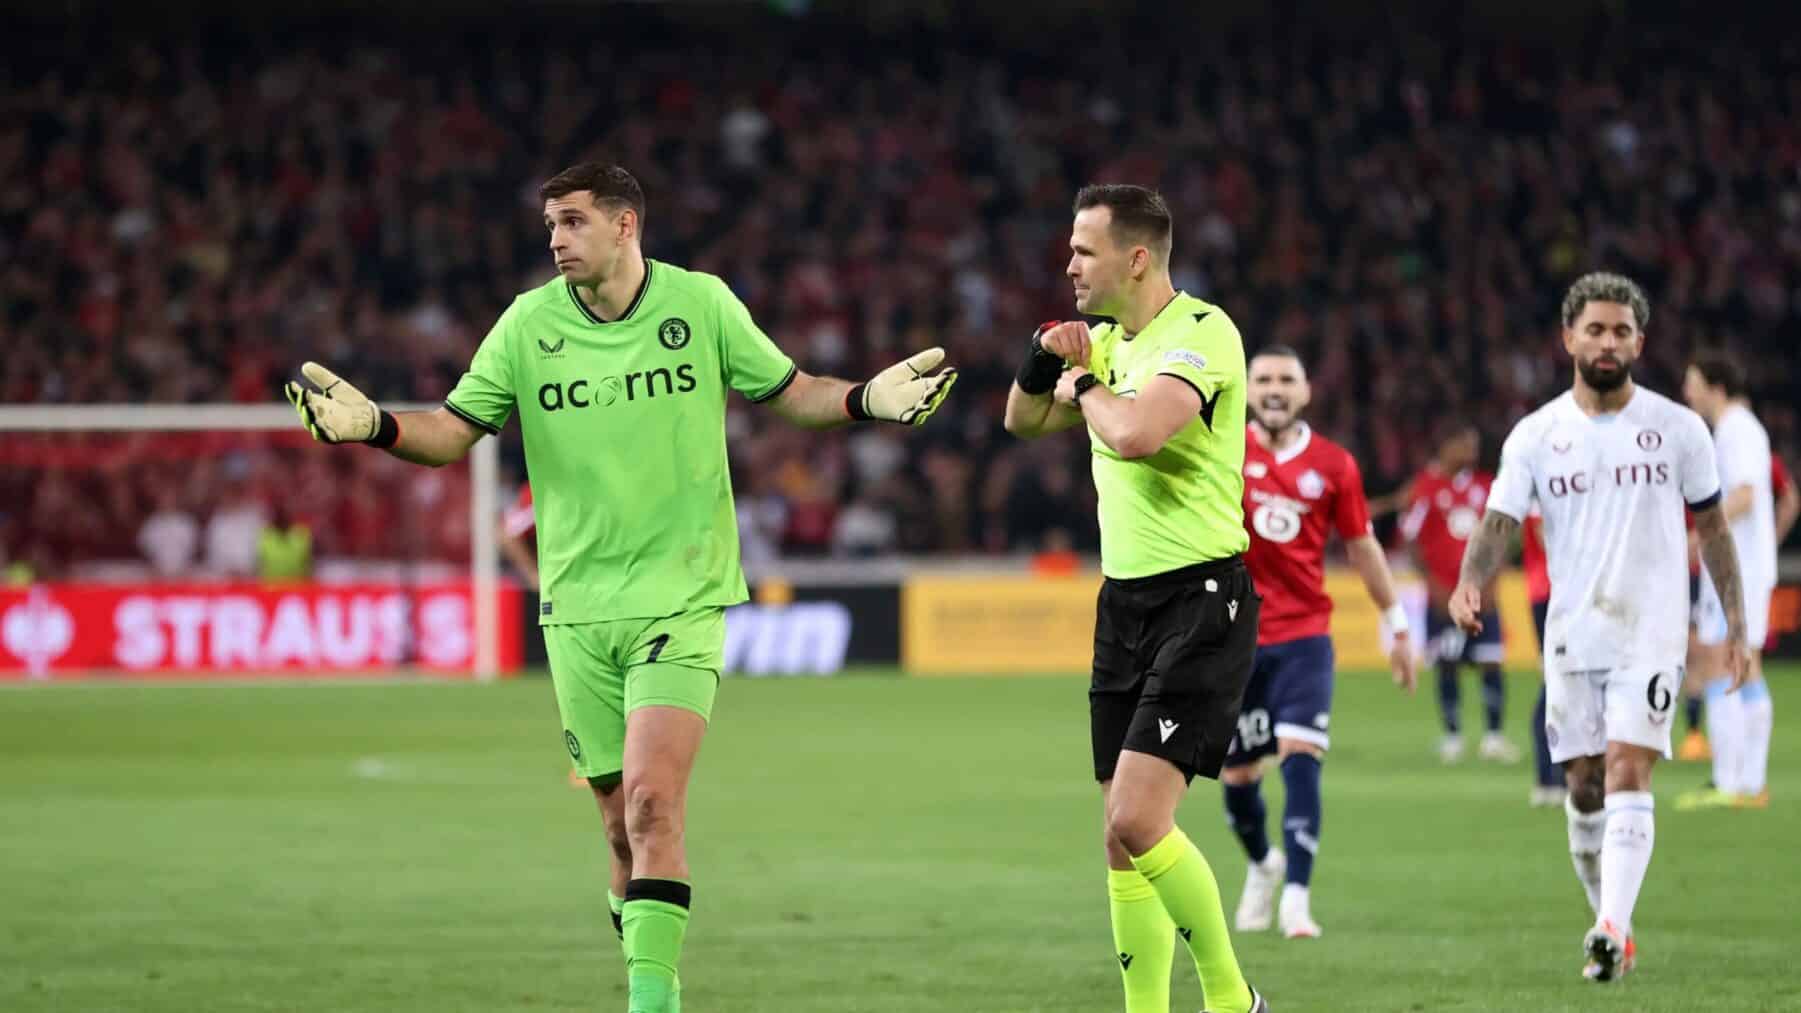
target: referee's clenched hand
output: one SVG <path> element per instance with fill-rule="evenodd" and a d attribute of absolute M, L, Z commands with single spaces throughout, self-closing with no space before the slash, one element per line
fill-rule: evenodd
<path fill-rule="evenodd" d="M 1069 363 L 1085 367 L 1089 365 L 1091 350 L 1091 338 L 1088 324 L 1083 321 L 1065 321 L 1043 332 L 1039 337 L 1039 344 L 1045 350 L 1059 356 Z"/>
<path fill-rule="evenodd" d="M 1057 403 L 1074 407 L 1078 406 L 1077 397 L 1078 393 L 1074 384 L 1083 376 L 1090 375 L 1088 370 L 1080 366 L 1075 366 L 1066 370 L 1062 375 L 1053 393 L 1054 399 Z"/>

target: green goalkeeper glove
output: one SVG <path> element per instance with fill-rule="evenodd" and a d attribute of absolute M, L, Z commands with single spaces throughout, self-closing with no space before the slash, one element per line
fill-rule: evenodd
<path fill-rule="evenodd" d="M 926 375 L 941 364 L 945 356 L 942 348 L 934 346 L 882 371 L 869 381 L 855 386 L 847 393 L 845 407 L 852 419 L 889 421 L 912 425 L 922 424 L 935 412 L 956 381 L 957 369 L 947 368 L 934 375 Z"/>
<path fill-rule="evenodd" d="M 399 435 L 398 424 L 393 415 L 385 411 L 361 392 L 323 366 L 310 361 L 303 364 L 301 374 L 319 390 L 311 390 L 297 382 L 290 381 L 283 387 L 287 398 L 294 406 L 304 426 L 315 440 L 329 444 L 360 442 L 386 449 L 395 445 Z"/>

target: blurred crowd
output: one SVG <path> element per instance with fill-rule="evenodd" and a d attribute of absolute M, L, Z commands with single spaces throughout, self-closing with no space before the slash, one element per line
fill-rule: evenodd
<path fill-rule="evenodd" d="M 380 561 L 420 577 L 444 577 L 440 564 L 467 564 L 470 554 L 468 467 L 420 469 L 380 453 L 322 453 L 303 432 L 288 432 L 157 433 L 5 434 L 0 447 L 0 580 L 76 576 L 93 578 L 259 580 L 311 577 L 317 561 L 336 557 Z"/>
<path fill-rule="evenodd" d="M 1543 49 L 1520 43 L 1437 44 L 1399 34 L 1382 43 L 1199 34 L 1126 42 L 1105 32 L 1042 43 L 1056 58 L 948 36 L 871 39 L 802 22 L 719 37 L 703 30 L 408 36 L 351 43 L 336 35 L 35 38 L 27 30 L 0 47 L 0 402 L 269 401 L 298 361 L 324 360 L 379 399 L 435 400 L 447 393 L 502 306 L 552 274 L 534 191 L 543 177 L 584 156 L 627 165 L 647 191 L 646 253 L 723 276 L 773 337 L 809 370 L 859 378 L 919 347 L 943 343 L 965 376 L 933 424 L 916 433 L 862 426 L 823 436 L 784 429 L 769 413 L 737 403 L 729 424 L 748 555 L 1014 551 L 1095 545 L 1085 442 L 1075 436 L 1023 446 L 998 428 L 1007 384 L 1032 327 L 1073 311 L 1063 271 L 1073 190 L 1093 179 L 1158 184 L 1176 212 L 1174 281 L 1231 312 L 1251 348 L 1278 341 L 1302 349 L 1315 379 L 1314 424 L 1358 454 L 1374 497 L 1400 486 L 1429 456 L 1428 431 L 1450 412 L 1481 419 L 1491 456 L 1512 421 L 1567 382 L 1556 310 L 1566 284 L 1590 268 L 1620 269 L 1647 285 L 1654 307 L 1640 379 L 1673 395 L 1690 348 L 1722 342 L 1755 365 L 1757 405 L 1780 451 L 1794 459 L 1801 385 L 1801 40 L 1655 35 L 1625 28 Z M 337 475 L 307 510 L 321 528 L 368 508 L 373 532 L 407 525 L 405 482 L 442 482 L 367 453 L 317 453 L 244 450 L 199 472 L 126 466 L 106 477 L 76 457 L 11 474 L 0 513 L 0 554 L 38 553 L 48 571 L 86 554 L 146 553 L 135 535 L 172 503 L 213 515 L 242 500 L 266 512 L 296 469 Z M 341 532 L 320 551 L 382 550 Z M 509 471 L 524 478 L 515 426 L 504 438 Z"/>

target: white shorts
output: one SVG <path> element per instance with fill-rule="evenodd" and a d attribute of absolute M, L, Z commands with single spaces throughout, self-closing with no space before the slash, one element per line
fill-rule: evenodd
<path fill-rule="evenodd" d="M 1684 669 L 1680 664 L 1609 669 L 1559 669 L 1546 658 L 1546 733 L 1551 759 L 1559 764 L 1577 757 L 1605 755 L 1607 742 L 1621 742 L 1660 751 L 1666 759 L 1671 756 L 1672 718 L 1676 701 L 1680 698 Z"/>
<path fill-rule="evenodd" d="M 1700 583 L 1700 592 L 1695 611 L 1695 620 L 1698 638 L 1702 644 L 1711 646 L 1723 644 L 1727 637 L 1727 625 L 1723 607 L 1711 580 L 1704 575 Z M 1755 652 L 1763 649 L 1767 636 L 1773 587 L 1768 585 L 1748 586 L 1744 588 L 1748 647 Z"/>

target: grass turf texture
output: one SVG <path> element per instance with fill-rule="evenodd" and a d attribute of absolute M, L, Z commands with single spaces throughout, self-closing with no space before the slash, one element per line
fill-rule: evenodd
<path fill-rule="evenodd" d="M 606 911 L 603 840 L 592 802 L 564 782 L 565 762 L 548 683 L 532 678 L 498 685 L 42 686 L 0 690 L 0 1010 L 380 1010 L 385 1011 L 622 1010 L 624 972 Z M 683 963 L 689 1011 L 1107 1011 L 1121 1006 L 1107 923 L 1096 793 L 1089 779 L 1084 684 L 1073 678 L 918 680 L 856 676 L 829 680 L 728 680 L 690 802 L 696 909 Z M 1658 772 L 1658 847 L 1638 912 L 1641 971 L 1616 987 L 1579 981 L 1580 936 L 1591 920 L 1569 866 L 1561 811 L 1527 809 L 1527 767 L 1439 766 L 1431 690 L 1403 699 L 1379 676 L 1340 677 L 1314 906 L 1326 937 L 1288 944 L 1270 933 L 1236 939 L 1247 973 L 1281 1011 L 1801 1009 L 1801 979 L 1793 970 L 1792 844 L 1801 834 L 1801 671 L 1776 671 L 1775 806 L 1767 812 L 1676 813 L 1671 801 L 1706 776 L 1702 766 L 1667 765 Z M 1198 781 L 1180 821 L 1214 863 L 1230 907 L 1242 882 L 1242 855 L 1223 823 L 1217 785 Z M 1510 679 L 1510 734 L 1523 745 L 1533 681 Z M 1176 1010 L 1201 1006 L 1191 964 L 1178 955 Z M 1279 836 L 1280 778 L 1268 778 L 1272 836 Z M 1471 674 L 1467 724 L 1480 725 Z"/>

